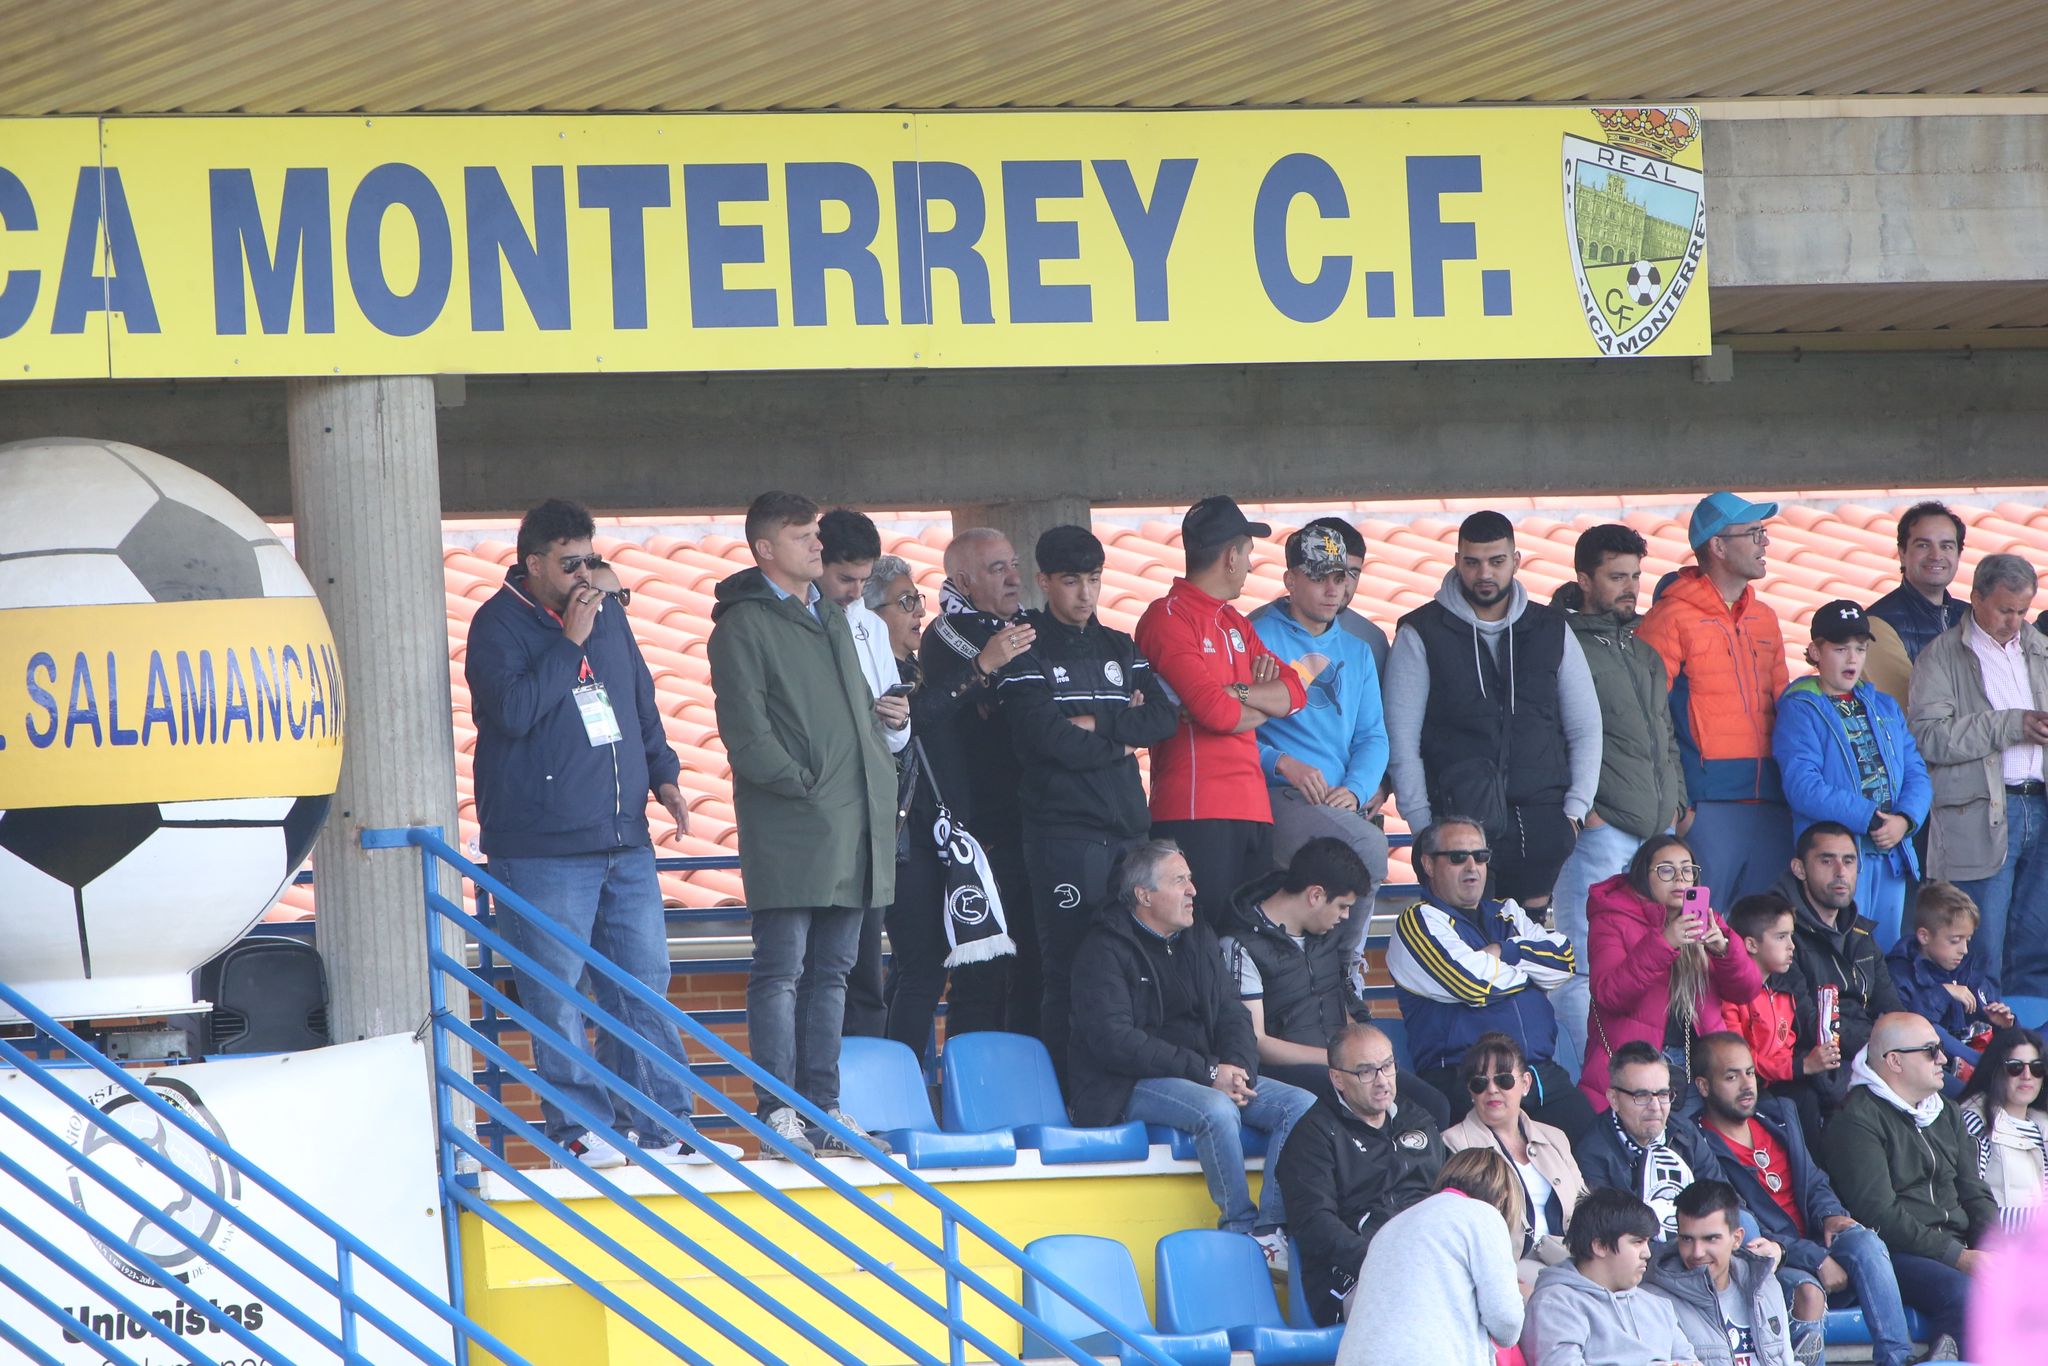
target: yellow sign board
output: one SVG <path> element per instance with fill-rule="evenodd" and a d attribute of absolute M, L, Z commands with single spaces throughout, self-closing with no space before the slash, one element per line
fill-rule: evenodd
<path fill-rule="evenodd" d="M 333 638 L 317 600 L 311 596 L 14 609 L 0 613 L 0 808 L 97 805 L 109 800 L 165 802 L 326 794 L 335 790 L 343 746 L 346 704 Z"/>
<path fill-rule="evenodd" d="M 1690 108 L 1641 108 L 806 115 L 182 118 L 26 121 L 0 124 L 0 376 L 15 378 L 922 368 L 1693 355 L 1709 350 L 1699 124 Z"/>

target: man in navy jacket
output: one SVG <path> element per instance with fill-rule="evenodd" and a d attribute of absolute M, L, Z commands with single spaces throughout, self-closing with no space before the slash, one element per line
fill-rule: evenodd
<path fill-rule="evenodd" d="M 517 562 L 500 591 L 477 611 L 469 632 L 465 672 L 478 734 L 474 759 L 481 846 L 493 874 L 560 928 L 665 997 L 670 975 L 665 919 L 646 812 L 650 790 L 673 815 L 680 836 L 688 815 L 676 781 L 681 765 L 665 739 L 650 674 L 619 606 L 591 581 L 603 561 L 593 552 L 594 523 L 580 504 L 554 498 L 528 511 L 519 529 Z M 613 1094 L 590 1069 L 582 1042 L 586 1023 L 578 1003 L 518 970 L 520 1000 L 544 1026 L 564 1036 L 571 1050 L 535 1044 L 536 1066 L 543 1080 L 574 1105 L 603 1119 L 614 1116 Z M 692 1107 L 689 1092 L 603 1028 L 596 1056 L 601 1065 L 657 1102 L 660 1114 L 620 1102 L 621 1119 L 651 1156 L 677 1162 L 695 1153 L 678 1131 Z M 589 1167 L 620 1166 L 628 1157 L 617 1145 L 545 1095 L 542 1104 L 547 1135 Z M 653 1008 L 634 1001 L 601 974 L 592 973 L 591 992 L 598 1004 L 679 1062 L 685 1058 L 676 1031 Z M 507 911 L 498 924 L 514 945 L 553 975 L 576 984 L 583 962 L 519 913 Z"/>

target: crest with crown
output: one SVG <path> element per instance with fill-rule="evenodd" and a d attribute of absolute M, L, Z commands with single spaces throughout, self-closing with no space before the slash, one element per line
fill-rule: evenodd
<path fill-rule="evenodd" d="M 1675 159 L 1698 135 L 1698 121 L 1694 110 L 1688 107 L 1630 107 L 1626 108 L 1597 108 L 1592 111 L 1608 142 L 1661 159 Z"/>

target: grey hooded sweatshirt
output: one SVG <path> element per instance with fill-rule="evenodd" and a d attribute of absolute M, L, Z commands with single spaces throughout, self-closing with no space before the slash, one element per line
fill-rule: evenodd
<path fill-rule="evenodd" d="M 1728 1324 L 1707 1268 L 1687 1269 L 1676 1243 L 1667 1243 L 1659 1249 L 1645 1278 L 1643 1289 L 1674 1304 L 1680 1326 L 1702 1366 L 1733 1366 Z M 1750 1329 L 1758 1366 L 1793 1366 L 1789 1310 L 1774 1272 L 1773 1262 L 1737 1247 L 1730 1263 L 1730 1283 L 1749 1307 Z"/>
<path fill-rule="evenodd" d="M 1694 1361 L 1695 1350 L 1679 1325 L 1671 1302 L 1640 1289 L 1613 1293 L 1582 1275 L 1570 1261 L 1544 1269 L 1528 1302 L 1521 1344 L 1531 1366 L 1652 1366 L 1657 1363 Z"/>
<path fill-rule="evenodd" d="M 1398 629 L 1382 682 L 1386 726 L 1390 744 L 1389 771 L 1399 812 L 1412 830 L 1420 831 L 1432 820 L 1421 750 L 1421 734 L 1430 694 L 1430 666 L 1423 642 L 1411 627 Z M 1599 696 L 1576 632 L 1566 629 L 1558 679 L 1558 708 L 1569 759 L 1569 781 L 1563 803 L 1564 815 L 1581 821 L 1591 808 L 1601 776 L 1603 732 Z M 1447 572 L 1434 600 L 1458 619 L 1471 624 L 1496 657 L 1509 627 L 1525 612 L 1530 600 L 1520 581 L 1510 583 L 1508 612 L 1497 622 L 1477 619 L 1454 571 Z"/>

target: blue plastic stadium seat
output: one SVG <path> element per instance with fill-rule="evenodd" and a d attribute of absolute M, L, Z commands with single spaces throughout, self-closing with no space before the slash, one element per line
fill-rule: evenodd
<path fill-rule="evenodd" d="M 1229 1366 L 1232 1350 L 1223 1331 L 1188 1335 L 1157 1334 L 1147 1311 L 1134 1266 L 1126 1246 L 1112 1239 L 1085 1235 L 1056 1235 L 1037 1239 L 1027 1245 L 1024 1252 L 1055 1276 L 1092 1299 L 1098 1307 L 1183 1366 Z M 1081 1348 L 1097 1356 L 1115 1351 L 1126 1362 L 1145 1361 L 1093 1319 L 1033 1276 L 1025 1276 L 1023 1305 Z M 1028 1327 L 1024 1332 L 1022 1358 L 1059 1357 L 1060 1352 Z"/>
<path fill-rule="evenodd" d="M 1159 1124 L 1146 1124 L 1148 1143 L 1166 1145 L 1172 1157 L 1183 1160 L 1195 1160 L 1199 1157 L 1192 1132 Z M 1242 1152 L 1248 1157 L 1264 1157 L 1267 1153 L 1271 1132 L 1245 1126 L 1241 1131 Z"/>
<path fill-rule="evenodd" d="M 2048 998 L 2020 995 L 2001 998 L 2012 1011 L 2017 1022 L 2021 1027 L 2038 1030 L 2048 1023 Z"/>
<path fill-rule="evenodd" d="M 1006 1166 L 1016 1163 L 1016 1143 L 1008 1132 L 954 1133 L 942 1131 L 932 1113 L 928 1094 L 915 1053 L 898 1041 L 869 1037 L 846 1037 L 841 1046 L 841 1107 L 869 1130 L 886 1139 L 896 1155 L 912 1168 Z"/>
<path fill-rule="evenodd" d="M 1097 1128 L 1071 1126 L 1046 1047 L 1033 1037 L 983 1030 L 948 1040 L 942 1058 L 942 1117 L 945 1130 L 960 1133 L 1011 1132 L 1017 1147 L 1037 1149 L 1042 1163 L 1055 1164 L 1143 1160 L 1150 1152 L 1144 1124 L 1133 1122 Z"/>
<path fill-rule="evenodd" d="M 1869 1345 L 1872 1339 L 1862 1308 L 1828 1310 L 1824 1322 L 1824 1338 L 1829 1345 Z M 1905 1314 L 1908 1331 L 1914 1342 L 1925 1344 L 1928 1340 L 1928 1327 L 1918 1311 L 1907 1306 Z"/>
<path fill-rule="evenodd" d="M 1287 1239 L 1288 1258 L 1287 1301 L 1285 1308 L 1285 1321 L 1289 1327 L 1300 1329 L 1314 1329 L 1318 1327 L 1308 1309 L 1301 1271 L 1301 1256 L 1297 1239 L 1290 1235 Z"/>
<path fill-rule="evenodd" d="M 1187 1333 L 1224 1330 L 1233 1349 L 1251 1352 L 1257 1366 L 1329 1366 L 1334 1360 L 1343 1332 L 1342 1326 L 1307 1330 L 1287 1326 L 1272 1287 L 1263 1252 L 1248 1235 L 1212 1230 L 1186 1230 L 1163 1237 L 1156 1247 L 1156 1278 L 1159 1326 L 1171 1333 Z"/>

